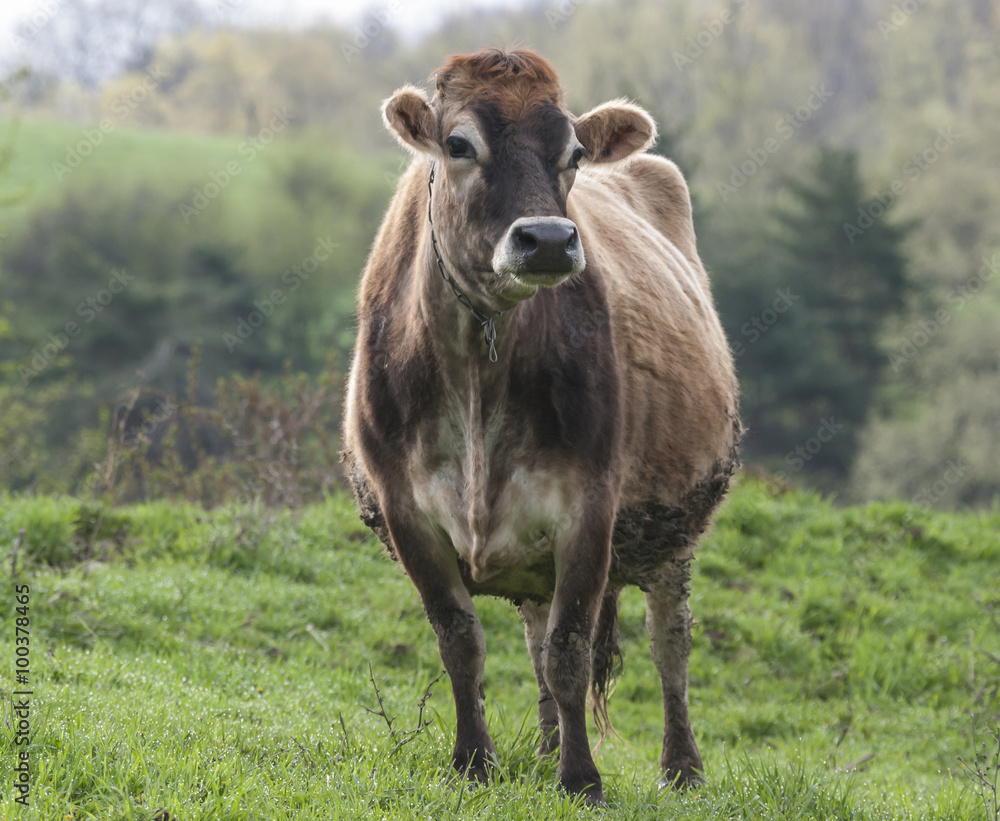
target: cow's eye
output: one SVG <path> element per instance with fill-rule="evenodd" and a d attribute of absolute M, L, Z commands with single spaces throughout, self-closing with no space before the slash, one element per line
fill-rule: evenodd
<path fill-rule="evenodd" d="M 449 154 L 451 158 L 463 158 L 474 159 L 476 155 L 473 147 L 469 141 L 462 137 L 458 136 L 451 136 L 446 139 L 446 144 L 449 150 Z"/>
<path fill-rule="evenodd" d="M 580 160 L 587 156 L 587 150 L 582 146 L 578 146 L 572 154 L 567 168 L 575 169 L 578 168 L 578 164 Z"/>

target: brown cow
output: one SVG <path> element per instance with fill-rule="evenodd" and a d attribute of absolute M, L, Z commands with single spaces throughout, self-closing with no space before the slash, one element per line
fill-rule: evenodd
<path fill-rule="evenodd" d="M 623 101 L 608 102 L 577 118 L 567 110 L 552 65 L 532 52 L 490 50 L 453 58 L 436 74 L 437 92 L 430 102 L 417 87 L 402 87 L 383 105 L 385 124 L 416 157 L 402 179 L 374 244 L 360 285 L 359 330 L 347 395 L 344 425 L 345 459 L 364 520 L 402 564 L 421 597 L 452 684 L 458 722 L 452 765 L 472 779 L 488 781 L 496 752 L 485 722 L 483 676 L 486 641 L 471 596 L 503 596 L 518 604 L 538 684 L 543 753 L 560 748 L 559 777 L 565 789 L 602 803 L 601 780 L 590 753 L 586 725 L 587 692 L 592 673 L 595 716 L 606 718 L 603 701 L 617 650 L 617 595 L 626 583 L 645 591 L 652 655 L 662 682 L 665 722 L 662 764 L 665 781 L 682 784 L 698 779 L 702 764 L 687 713 L 687 672 L 692 624 L 687 602 L 691 555 L 738 462 L 737 386 L 731 357 L 696 250 L 688 188 L 674 163 L 642 152 L 655 140 L 655 124 L 641 108 Z"/>

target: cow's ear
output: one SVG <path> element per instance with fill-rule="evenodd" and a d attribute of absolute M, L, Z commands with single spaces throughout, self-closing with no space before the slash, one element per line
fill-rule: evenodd
<path fill-rule="evenodd" d="M 574 124 L 577 137 L 587 150 L 587 161 L 596 163 L 614 162 L 625 158 L 636 152 L 645 150 L 652 145 L 656 138 L 656 124 L 647 112 L 640 107 L 625 100 L 615 100 L 601 105 L 578 118 Z"/>
<path fill-rule="evenodd" d="M 408 85 L 399 89 L 383 104 L 382 111 L 384 121 L 386 126 L 406 149 L 416 152 L 431 152 L 438 148 L 435 140 L 436 124 L 435 118 L 424 92 L 415 86 Z"/>

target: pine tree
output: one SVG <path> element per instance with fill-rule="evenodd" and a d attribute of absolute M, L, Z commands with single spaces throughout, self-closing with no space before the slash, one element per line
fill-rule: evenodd
<path fill-rule="evenodd" d="M 751 429 L 750 453 L 780 456 L 784 472 L 806 471 L 823 486 L 845 479 L 853 461 L 857 435 L 869 414 L 888 359 L 879 341 L 886 321 L 903 310 L 911 287 L 902 243 L 913 226 L 892 220 L 890 197 L 865 198 L 856 152 L 821 147 L 810 175 L 804 179 L 785 181 L 789 202 L 770 214 L 774 269 L 771 278 L 787 306 L 782 314 L 764 317 L 774 321 L 739 361 L 744 389 L 744 413 Z"/>

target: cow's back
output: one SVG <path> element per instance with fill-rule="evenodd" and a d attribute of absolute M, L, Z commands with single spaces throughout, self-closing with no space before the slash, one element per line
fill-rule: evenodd
<path fill-rule="evenodd" d="M 626 478 L 620 509 L 624 511 L 652 503 L 685 510 L 692 505 L 691 495 L 711 485 L 707 495 L 721 497 L 726 481 L 736 463 L 736 440 L 740 434 L 737 413 L 738 391 L 730 349 L 715 310 L 708 279 L 697 255 L 688 189 L 677 167 L 668 160 L 644 154 L 628 164 L 608 171 L 590 168 L 579 174 L 569 201 L 569 215 L 578 225 L 590 263 L 601 270 L 607 286 L 612 327 L 621 369 L 626 412 Z M 706 517 L 716 500 L 705 499 Z"/>

